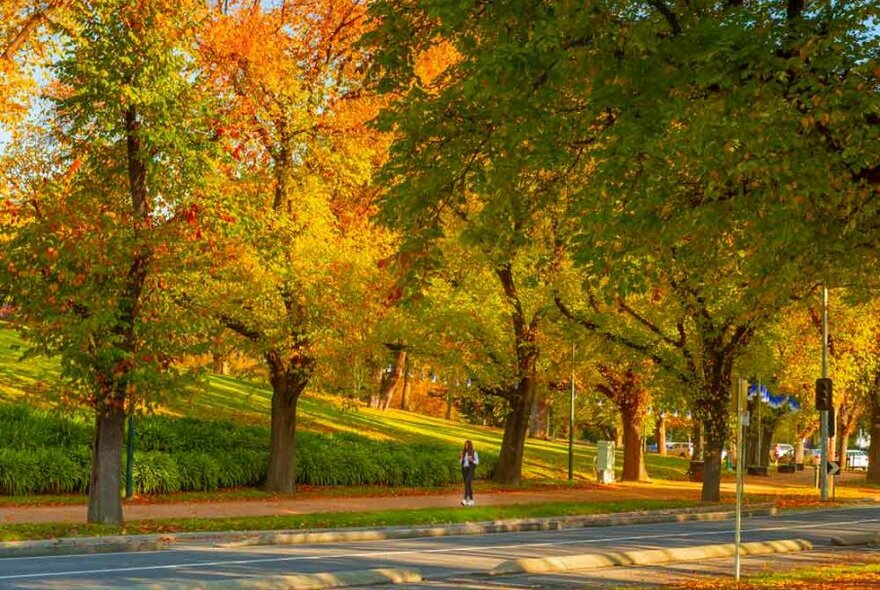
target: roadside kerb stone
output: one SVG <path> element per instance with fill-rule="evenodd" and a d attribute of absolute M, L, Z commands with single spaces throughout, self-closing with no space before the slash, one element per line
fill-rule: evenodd
<path fill-rule="evenodd" d="M 280 575 L 229 580 L 178 582 L 159 582 L 137 585 L 118 586 L 115 590 L 323 590 L 333 588 L 387 584 L 416 583 L 421 582 L 423 578 L 418 571 L 410 569 L 381 568 L 375 569 L 307 574 Z"/>
<path fill-rule="evenodd" d="M 137 536 L 86 537 L 75 537 L 45 540 L 29 541 L 13 541 L 0 543 L 0 558 L 80 554 L 126 552 L 139 552 L 156 551 L 162 549 L 165 543 L 159 535 L 139 535 Z"/>
<path fill-rule="evenodd" d="M 567 528 L 619 526 L 702 520 L 722 520 L 734 517 L 734 510 L 719 510 L 720 506 L 714 506 L 645 512 L 635 512 L 593 515 L 504 520 L 425 527 L 389 527 L 381 529 L 353 529 L 318 531 L 272 531 L 258 532 L 232 542 L 218 543 L 218 547 L 231 548 L 258 545 L 312 544 L 449 536 L 492 534 L 499 533 L 556 530 Z M 765 503 L 746 507 L 742 516 L 775 515 L 778 511 L 772 503 Z"/>
<path fill-rule="evenodd" d="M 830 538 L 832 545 L 839 546 L 850 546 L 871 545 L 880 544 L 880 533 L 857 533 L 853 534 L 834 536 Z"/>
<path fill-rule="evenodd" d="M 516 519 L 436 526 L 335 529 L 331 530 L 251 531 L 226 531 L 90 537 L 76 537 L 48 540 L 0 542 L 0 558 L 119 552 L 156 551 L 175 543 L 210 543 L 226 549 L 256 545 L 301 544 L 313 544 L 483 534 L 548 530 L 583 527 L 617 526 L 698 520 L 718 520 L 731 518 L 734 512 L 724 506 L 715 505 L 681 509 L 580 516 Z M 771 502 L 745 507 L 743 516 L 776 515 L 776 509 Z"/>
<path fill-rule="evenodd" d="M 550 573 L 574 571 L 622 566 L 653 565 L 730 557 L 735 554 L 735 544 L 719 544 L 690 547 L 652 550 L 612 551 L 539 558 L 526 558 L 504 561 L 491 570 L 490 575 L 496 576 L 503 575 Z M 744 543 L 740 545 L 742 555 L 761 555 L 793 552 L 812 549 L 812 545 L 809 541 L 801 539 Z"/>

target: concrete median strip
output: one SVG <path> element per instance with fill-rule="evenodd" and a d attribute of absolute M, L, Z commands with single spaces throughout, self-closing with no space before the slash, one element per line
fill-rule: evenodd
<path fill-rule="evenodd" d="M 525 558 L 505 561 L 499 564 L 491 571 L 489 575 L 500 575 L 548 573 L 563 572 L 624 566 L 652 565 L 703 560 L 733 556 L 735 552 L 734 543 L 669 549 L 602 552 L 539 558 Z M 812 549 L 812 544 L 808 541 L 801 539 L 744 543 L 741 547 L 741 555 L 761 555 L 793 552 Z"/>
<path fill-rule="evenodd" d="M 427 526 L 407 526 L 376 528 L 274 531 L 233 531 L 114 536 L 110 537 L 66 538 L 52 540 L 0 542 L 0 558 L 9 558 L 51 555 L 160 550 L 172 544 L 211 544 L 223 548 L 234 548 L 261 545 L 280 545 L 338 543 L 449 536 L 474 535 L 514 532 L 560 530 L 569 528 L 619 526 L 693 521 L 698 520 L 725 520 L 733 517 L 733 510 L 725 506 L 715 505 L 681 509 L 574 516 L 519 519 Z M 776 515 L 777 510 L 771 503 L 753 505 L 745 508 L 744 516 Z"/>
<path fill-rule="evenodd" d="M 389 527 L 381 529 L 359 529 L 316 531 L 273 531 L 241 533 L 237 540 L 217 543 L 219 547 L 230 548 L 259 545 L 314 544 L 450 536 L 490 534 L 498 533 L 557 530 L 585 527 L 619 526 L 705 520 L 724 520 L 734 517 L 734 511 L 717 505 L 713 506 L 659 511 L 522 519 L 443 525 L 427 527 Z M 759 504 L 744 509 L 744 516 L 774 515 L 778 512 L 772 504 Z"/>
<path fill-rule="evenodd" d="M 830 538 L 831 543 L 836 546 L 850 546 L 871 545 L 880 544 L 880 533 L 856 533 L 846 535 L 834 536 Z"/>
<path fill-rule="evenodd" d="M 137 585 L 120 586 L 115 590 L 321 590 L 346 587 L 385 584 L 418 583 L 422 581 L 421 574 L 417 570 L 384 568 L 376 569 L 305 574 L 280 575 L 229 580 L 196 581 L 188 582 L 160 582 Z"/>

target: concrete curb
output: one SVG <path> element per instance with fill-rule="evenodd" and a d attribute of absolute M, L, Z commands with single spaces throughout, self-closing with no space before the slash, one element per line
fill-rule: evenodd
<path fill-rule="evenodd" d="M 735 544 L 721 544 L 692 547 L 654 550 L 638 550 L 618 552 L 601 552 L 542 558 L 527 558 L 505 561 L 499 564 L 491 571 L 490 575 L 500 575 L 548 573 L 605 568 L 619 566 L 650 565 L 701 560 L 733 556 L 735 552 Z M 812 544 L 808 541 L 801 539 L 746 543 L 741 544 L 741 555 L 760 555 L 793 552 L 812 549 Z"/>
<path fill-rule="evenodd" d="M 647 512 L 636 512 L 596 515 L 502 520 L 428 527 L 390 527 L 382 529 L 357 529 L 318 531 L 264 531 L 232 542 L 218 543 L 219 547 L 230 548 L 258 545 L 313 544 L 449 536 L 491 534 L 499 533 L 556 530 L 567 528 L 618 526 L 702 520 L 722 520 L 734 517 L 734 510 L 719 511 L 719 506 L 693 508 Z M 778 510 L 771 504 L 760 504 L 743 510 L 743 516 L 775 515 Z"/>
<path fill-rule="evenodd" d="M 14 541 L 0 543 L 0 558 L 45 556 L 50 555 L 89 554 L 98 553 L 135 552 L 157 551 L 163 548 L 166 543 L 157 535 L 139 535 L 137 536 L 86 537 L 79 538 L 76 537 L 33 541 Z"/>
<path fill-rule="evenodd" d="M 257 545 L 310 544 L 352 542 L 379 540 L 551 530 L 559 530 L 565 528 L 618 526 L 699 520 L 721 520 L 733 517 L 733 511 L 718 505 L 682 509 L 580 516 L 516 519 L 425 527 L 398 527 L 341 529 L 318 531 L 301 530 L 279 531 L 238 531 L 92 537 L 79 537 L 34 541 L 17 541 L 0 543 L 0 558 L 120 552 L 157 551 L 175 543 L 210 543 L 226 549 Z M 744 516 L 774 515 L 778 512 L 771 503 L 748 506 L 743 511 Z"/>
<path fill-rule="evenodd" d="M 832 545 L 839 546 L 850 546 L 869 545 L 880 544 L 880 533 L 860 533 L 857 534 L 834 536 L 830 538 Z"/>
<path fill-rule="evenodd" d="M 341 572 L 328 572 L 309 574 L 297 574 L 223 580 L 183 582 L 160 582 L 116 587 L 116 590 L 321 590 L 354 586 L 362 586 L 384 584 L 416 583 L 422 581 L 422 576 L 417 570 L 384 568 Z"/>

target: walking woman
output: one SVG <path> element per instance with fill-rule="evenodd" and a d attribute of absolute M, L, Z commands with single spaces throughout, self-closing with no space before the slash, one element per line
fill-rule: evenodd
<path fill-rule="evenodd" d="M 459 459 L 462 470 L 464 485 L 464 497 L 461 501 L 461 505 L 466 506 L 474 506 L 473 493 L 473 481 L 476 467 L 479 463 L 479 458 L 478 454 L 474 449 L 472 441 L 466 439 L 463 450 L 460 453 Z"/>

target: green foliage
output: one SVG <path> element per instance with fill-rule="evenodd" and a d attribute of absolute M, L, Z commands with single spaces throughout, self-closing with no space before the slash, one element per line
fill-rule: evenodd
<path fill-rule="evenodd" d="M 230 422 L 151 416 L 135 420 L 136 448 L 133 470 L 134 488 L 141 494 L 164 494 L 182 491 L 211 491 L 221 488 L 261 485 L 267 472 L 269 429 L 264 427 L 238 425 Z M 438 443 L 413 443 L 402 445 L 395 441 L 376 441 L 358 435 L 341 433 L 330 435 L 302 432 L 297 437 L 297 483 L 316 486 L 343 486 L 380 485 L 414 487 L 439 487 L 462 481 L 455 445 Z M 53 414 L 20 405 L 1 405 L 0 410 L 0 439 L 10 441 L 0 453 L 0 493 L 10 495 L 49 493 L 84 492 L 88 486 L 91 433 L 87 425 Z M 494 471 L 498 455 L 484 450 L 477 472 L 477 478 L 490 478 Z"/>
<path fill-rule="evenodd" d="M 252 426 L 243 426 L 224 421 L 211 421 L 192 418 L 170 418 L 162 416 L 152 416 L 145 419 L 137 420 L 135 428 L 139 449 L 167 452 L 174 454 L 186 452 L 226 453 L 241 449 L 268 450 L 268 436 L 265 428 Z"/>
<path fill-rule="evenodd" d="M 133 477 L 135 487 L 139 493 L 149 494 L 162 493 L 171 493 L 181 491 L 181 478 L 180 471 L 176 462 L 171 456 L 165 453 L 148 451 L 136 454 L 133 469 Z"/>
<path fill-rule="evenodd" d="M 57 413 L 34 409 L 24 405 L 14 404 L 2 404 L 0 408 L 0 425 L 2 425 L 2 435 L 3 447 L 7 449 L 32 450 L 48 447 L 78 447 L 90 445 L 92 436 L 92 425 L 81 421 L 65 417 Z"/>
<path fill-rule="evenodd" d="M 89 453 L 80 449 L 74 450 L 62 448 L 48 448 L 21 450 L 7 448 L 0 450 L 0 494 L 17 495 L 40 493 L 61 493 L 85 491 L 89 478 Z"/>

